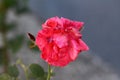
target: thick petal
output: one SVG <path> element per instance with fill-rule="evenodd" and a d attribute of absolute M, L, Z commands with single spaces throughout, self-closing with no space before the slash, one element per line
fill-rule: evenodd
<path fill-rule="evenodd" d="M 84 24 L 84 22 L 82 22 L 74 21 L 73 23 L 76 29 L 77 28 L 79 30 L 81 30 Z"/>
<path fill-rule="evenodd" d="M 40 32 L 43 36 L 47 38 L 47 37 L 51 37 L 53 34 L 53 29 L 47 28 L 45 28 L 40 31 Z"/>
<path fill-rule="evenodd" d="M 69 52 L 71 59 L 74 60 L 77 58 L 79 51 L 78 46 L 79 46 L 77 42 L 75 40 L 71 40 L 71 46 Z"/>
<path fill-rule="evenodd" d="M 53 41 L 56 43 L 59 48 L 61 48 L 67 45 L 68 45 L 68 40 L 66 35 L 59 34 L 55 34 L 53 37 Z"/>
<path fill-rule="evenodd" d="M 74 35 L 74 37 L 81 37 L 83 35 L 81 34 L 80 34 L 79 30 L 75 28 L 72 28 L 71 31 Z"/>
<path fill-rule="evenodd" d="M 83 40 L 79 39 L 80 48 L 82 51 L 86 51 L 90 49 L 89 48 L 85 43 Z"/>
<path fill-rule="evenodd" d="M 49 19 L 45 22 L 46 27 L 47 26 L 53 28 L 57 26 L 57 20 L 55 20 L 59 17 L 54 17 Z"/>
<path fill-rule="evenodd" d="M 48 42 L 45 36 L 41 34 L 41 30 L 37 35 L 36 38 L 35 43 L 40 49 L 41 51 L 48 43 Z"/>
<path fill-rule="evenodd" d="M 54 53 L 53 50 L 53 44 L 51 43 L 49 44 L 48 44 L 43 48 L 41 56 L 46 62 L 49 62 L 50 59 Z"/>

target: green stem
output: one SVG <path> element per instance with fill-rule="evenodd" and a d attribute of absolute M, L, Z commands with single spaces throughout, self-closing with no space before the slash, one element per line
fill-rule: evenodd
<path fill-rule="evenodd" d="M 24 65 L 20 59 L 19 58 L 16 62 L 16 64 L 19 64 L 24 71 L 25 73 L 26 80 L 29 80 L 28 73 L 28 67 Z"/>
<path fill-rule="evenodd" d="M 13 77 L 12 80 L 19 80 L 17 78 Z"/>
<path fill-rule="evenodd" d="M 48 71 L 47 80 L 50 80 L 51 76 L 51 67 L 48 63 Z"/>
<path fill-rule="evenodd" d="M 22 64 L 20 64 L 23 69 L 25 73 L 26 80 L 29 80 L 28 75 L 28 69 L 25 65 L 21 63 Z"/>
<path fill-rule="evenodd" d="M 26 80 L 29 80 L 28 75 L 28 68 L 26 68 L 25 72 Z"/>
<path fill-rule="evenodd" d="M 7 72 L 8 70 L 8 66 L 10 61 L 9 57 L 10 58 L 9 56 L 7 42 L 7 37 L 6 33 L 7 33 L 5 29 L 4 29 L 6 22 L 5 22 L 7 11 L 7 9 L 3 3 L 3 0 L 0 4 L 0 13 L 4 14 L 3 15 L 3 17 L 1 21 L 3 23 L 0 25 L 1 29 L 0 27 L 1 30 L 0 31 L 2 35 L 3 41 L 3 45 L 4 43 L 3 48 L 4 49 L 3 56 L 4 62 L 3 66 L 4 68 L 4 72 Z"/>
<path fill-rule="evenodd" d="M 9 58 L 8 49 L 7 42 L 6 33 L 3 32 L 2 34 L 4 46 L 4 54 L 3 52 L 4 58 L 4 66 L 3 64 L 4 68 L 4 72 L 7 72 L 8 71 L 7 67 L 8 69 L 9 62 Z"/>

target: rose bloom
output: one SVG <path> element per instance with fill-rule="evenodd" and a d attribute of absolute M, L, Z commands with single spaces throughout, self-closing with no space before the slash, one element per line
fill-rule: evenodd
<path fill-rule="evenodd" d="M 81 35 L 80 31 L 82 28 L 84 23 L 82 22 L 74 21 L 61 17 L 62 18 L 57 17 L 53 17 L 49 19 L 42 25 L 42 30 L 39 31 L 36 37 L 36 41 L 35 42 L 38 47 L 41 51 L 42 53 L 41 55 L 42 59 L 43 59 L 51 65 L 56 66 L 62 67 L 65 66 L 71 62 L 75 60 L 80 52 L 85 51 L 89 49 L 87 45 L 85 44 L 81 38 L 82 38 L 82 33 Z"/>

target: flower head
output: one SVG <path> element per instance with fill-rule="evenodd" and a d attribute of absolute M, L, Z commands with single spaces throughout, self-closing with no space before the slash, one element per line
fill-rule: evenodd
<path fill-rule="evenodd" d="M 51 65 L 55 66 L 59 66 L 61 67 L 65 66 L 70 63 L 70 62 L 75 60 L 80 52 L 85 51 L 89 49 L 87 45 L 85 44 L 81 38 L 82 38 L 82 34 L 79 32 L 82 28 L 84 23 L 83 22 L 73 21 L 62 17 L 62 18 L 57 17 L 53 17 L 49 19 L 42 25 L 42 30 L 39 31 L 36 37 L 36 41 L 35 42 L 36 44 L 42 52 L 41 56 L 42 58 L 43 59 Z"/>

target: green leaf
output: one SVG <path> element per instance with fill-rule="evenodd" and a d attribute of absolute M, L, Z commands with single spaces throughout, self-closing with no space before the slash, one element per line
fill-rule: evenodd
<path fill-rule="evenodd" d="M 7 62 L 8 64 L 7 59 L 5 53 L 5 49 L 6 48 L 2 47 L 0 49 L 0 67 L 2 65 L 6 65 L 7 67 Z"/>
<path fill-rule="evenodd" d="M 36 46 L 30 49 L 36 52 L 40 52 L 39 48 Z"/>
<path fill-rule="evenodd" d="M 55 73 L 53 72 L 49 74 L 51 74 L 51 77 L 55 76 Z M 45 72 L 45 73 L 44 77 L 47 78 L 48 72 Z"/>
<path fill-rule="evenodd" d="M 3 0 L 4 2 L 4 4 L 7 8 L 15 6 L 17 2 L 17 0 Z"/>
<path fill-rule="evenodd" d="M 2 23 L 4 18 L 5 18 L 5 16 L 1 11 L 0 14 L 0 25 Z"/>
<path fill-rule="evenodd" d="M 40 52 L 39 48 L 31 41 L 29 39 L 27 43 L 30 49 L 31 50 L 36 52 Z"/>
<path fill-rule="evenodd" d="M 16 13 L 18 14 L 27 13 L 25 12 L 30 12 L 29 8 L 28 7 L 28 1 L 30 0 L 21 0 L 16 6 Z"/>
<path fill-rule="evenodd" d="M 36 64 L 31 64 L 29 68 L 33 76 L 38 77 L 44 77 L 44 73 L 45 73 L 43 69 L 40 65 Z"/>
<path fill-rule="evenodd" d="M 6 32 L 12 30 L 16 27 L 16 24 L 12 23 L 10 24 L 4 24 L 4 27 L 1 29 Z"/>
<path fill-rule="evenodd" d="M 4 54 L 3 56 L 4 52 L 4 51 L 1 47 L 0 49 L 0 65 L 4 64 Z"/>
<path fill-rule="evenodd" d="M 7 31 L 13 30 L 16 26 L 16 24 L 12 23 L 10 24 L 6 24 L 5 29 Z"/>
<path fill-rule="evenodd" d="M 53 72 L 52 71 L 51 76 L 55 76 L 55 73 Z"/>
<path fill-rule="evenodd" d="M 17 65 L 11 65 L 13 66 L 9 66 L 8 69 L 8 73 L 11 77 L 15 77 L 15 78 L 19 76 L 19 71 L 17 67 L 15 66 Z"/>
<path fill-rule="evenodd" d="M 30 10 L 26 7 L 21 8 L 17 7 L 16 8 L 16 13 L 19 14 L 30 12 Z"/>
<path fill-rule="evenodd" d="M 8 45 L 12 52 L 13 53 L 15 53 L 19 51 L 19 50 L 22 46 L 24 40 L 24 36 L 23 35 L 19 35 L 17 36 L 13 39 L 8 41 Z"/>
<path fill-rule="evenodd" d="M 5 19 L 5 15 L 4 12 L 0 12 L 0 31 L 2 31 L 4 27 L 3 24 Z"/>
<path fill-rule="evenodd" d="M 0 80 L 10 80 L 10 76 L 7 74 L 1 74 L 0 76 Z"/>

